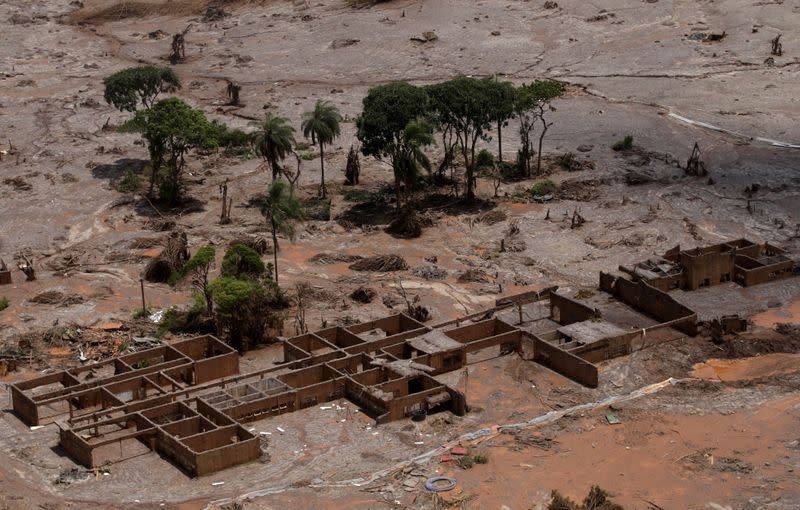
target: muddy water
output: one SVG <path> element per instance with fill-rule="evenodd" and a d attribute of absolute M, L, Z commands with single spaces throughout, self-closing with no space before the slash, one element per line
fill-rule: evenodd
<path fill-rule="evenodd" d="M 800 371 L 800 354 L 794 353 L 774 353 L 756 357 L 732 360 L 710 359 L 702 363 L 695 364 L 691 373 L 693 377 L 709 380 L 734 381 L 754 379 Z"/>
<path fill-rule="evenodd" d="M 760 326 L 770 328 L 779 323 L 785 323 L 800 324 L 800 299 L 797 299 L 787 306 L 782 308 L 772 309 L 763 312 L 752 317 L 753 323 Z"/>

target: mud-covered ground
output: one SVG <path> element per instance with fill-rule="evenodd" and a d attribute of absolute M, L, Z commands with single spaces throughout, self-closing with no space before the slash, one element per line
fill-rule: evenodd
<path fill-rule="evenodd" d="M 185 83 L 178 96 L 228 124 L 247 129 L 268 109 L 289 117 L 298 129 L 301 114 L 319 98 L 333 101 L 346 117 L 342 135 L 325 155 L 333 198 L 332 215 L 357 221 L 308 221 L 293 242 L 284 241 L 278 258 L 284 287 L 307 281 L 317 289 L 308 325 L 385 316 L 400 302 L 400 286 L 429 308 L 437 321 L 486 308 L 500 295 L 555 284 L 569 291 L 594 287 L 599 270 L 609 270 L 679 245 L 689 247 L 740 237 L 772 242 L 800 254 L 800 150 L 785 145 L 800 143 L 797 85 L 800 72 L 800 8 L 793 2 L 610 1 L 601 5 L 567 0 L 548 10 L 542 2 L 442 0 L 388 2 L 354 10 L 342 0 L 231 2 L 223 19 L 206 23 L 200 1 L 127 3 L 124 9 L 103 10 L 124 2 L 89 0 L 83 2 L 6 0 L 0 6 L 0 236 L 0 255 L 10 266 L 19 251 L 34 259 L 38 280 L 30 283 L 15 269 L 13 285 L 0 287 L 11 306 L 0 314 L 0 337 L 13 348 L 20 335 L 61 324 L 92 333 L 89 338 L 41 344 L 41 357 L 22 376 L 55 364 L 77 363 L 79 354 L 111 355 L 127 334 L 90 329 L 128 322 L 140 304 L 139 273 L 167 234 L 157 229 L 166 219 L 187 232 L 191 251 L 211 241 L 221 249 L 241 234 L 267 235 L 262 216 L 247 201 L 264 190 L 269 178 L 259 162 L 213 154 L 189 158 L 190 207 L 169 213 L 139 198 L 116 191 L 120 179 L 148 156 L 137 136 L 106 129 L 128 118 L 103 102 L 102 77 L 134 64 L 165 64 L 172 34 L 187 28 L 187 61 L 174 67 Z M 490 464 L 456 474 L 468 508 L 536 508 L 555 487 L 578 499 L 595 482 L 617 494 L 626 507 L 701 508 L 710 503 L 738 509 L 785 494 L 789 503 L 765 508 L 794 508 L 800 488 L 788 469 L 799 464 L 790 422 L 797 419 L 797 388 L 771 380 L 731 415 L 706 409 L 720 393 L 688 392 L 685 405 L 661 409 L 656 403 L 685 401 L 677 389 L 631 406 L 651 406 L 624 416 L 622 425 L 604 425 L 604 411 L 586 415 L 558 437 L 560 451 L 524 448 L 518 453 L 504 441 L 489 446 Z M 544 146 L 549 176 L 563 191 L 549 204 L 519 203 L 509 196 L 533 181 L 504 183 L 490 206 L 507 217 L 494 225 L 476 221 L 482 210 L 447 207 L 449 200 L 438 201 L 428 213 L 435 221 L 418 240 L 398 240 L 383 232 L 387 216 L 355 209 L 342 183 L 345 155 L 355 139 L 353 119 L 369 86 L 400 79 L 425 84 L 459 75 L 498 75 L 518 83 L 552 77 L 572 84 L 564 98 L 557 100 Z M 537 368 L 520 367 L 505 359 L 475 366 L 496 384 L 470 376 L 479 386 L 470 397 L 484 411 L 448 425 L 418 446 L 399 422 L 373 436 L 354 421 L 324 428 L 325 415 L 286 417 L 306 432 L 273 443 L 272 461 L 251 479 L 252 465 L 222 473 L 225 486 L 190 480 L 157 457 L 141 457 L 98 479 L 62 487 L 50 483 L 72 461 L 56 453 L 53 430 L 28 431 L 8 412 L 1 426 L 37 454 L 29 457 L 6 450 L 0 490 L 10 508 L 41 505 L 83 507 L 179 505 L 295 483 L 296 488 L 245 503 L 247 508 L 362 507 L 422 506 L 425 491 L 397 482 L 391 491 L 363 492 L 355 488 L 301 488 L 317 478 L 326 482 L 364 476 L 464 431 L 507 420 L 518 407 L 527 417 L 600 397 Z M 707 311 L 758 313 L 761 326 L 797 321 L 798 289 L 790 284 L 768 291 L 739 293 L 743 300 L 692 296 Z M 605 369 L 609 395 L 672 376 L 685 377 L 692 367 L 670 362 L 671 348 L 659 347 L 649 364 L 623 358 Z M 317 264 L 309 259 L 322 252 L 402 255 L 413 270 L 390 274 L 356 273 L 343 264 Z M 686 464 L 680 457 L 705 448 L 716 448 L 715 456 L 742 458 L 756 467 L 747 473 L 718 470 L 716 464 Z M 146 284 L 147 301 L 155 309 L 189 304 L 189 287 Z M 388 164 L 363 158 L 361 188 L 375 192 L 391 180 Z M 697 141 L 710 176 L 688 178 L 672 161 L 685 162 Z M 228 178 L 234 202 L 232 225 L 219 225 L 219 184 Z M 552 158 L 569 151 L 595 168 L 567 173 L 551 163 Z M 513 221 L 526 244 L 520 252 L 499 252 L 499 242 Z M 319 158 L 302 162 L 304 195 L 317 193 Z M 447 274 L 443 280 L 427 280 L 414 273 L 434 255 Z M 226 79 L 241 83 L 243 108 L 224 107 Z M 372 304 L 361 305 L 344 297 L 362 284 L 374 288 L 379 296 Z M 695 363 L 718 355 L 695 341 L 678 348 Z M 519 371 L 538 370 L 535 397 L 519 388 Z M 504 158 L 514 159 L 517 142 L 514 121 L 504 132 Z M 462 284 L 457 277 L 475 267 L 485 271 L 488 282 Z M 636 150 L 620 155 L 609 147 L 630 133 Z M 784 55 L 770 57 L 770 39 L 781 33 Z M 737 399 L 746 390 L 726 382 L 721 392 Z M 439 39 L 422 44 L 409 38 L 433 30 Z M 568 218 L 577 209 L 587 222 L 573 230 Z M 696 34 L 723 34 L 719 42 L 701 42 Z M 493 388 L 515 387 L 511 395 L 493 398 Z M 491 184 L 481 181 L 481 198 L 492 200 Z M 355 442 L 359 448 L 339 456 L 339 448 Z M 430 151 L 434 163 L 442 156 L 437 146 Z M 284 333 L 293 334 L 291 315 Z M 149 475 L 157 464 L 158 481 Z"/>

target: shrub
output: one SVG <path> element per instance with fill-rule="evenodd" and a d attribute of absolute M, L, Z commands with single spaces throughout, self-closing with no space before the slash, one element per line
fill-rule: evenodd
<path fill-rule="evenodd" d="M 218 146 L 224 149 L 226 154 L 234 155 L 247 156 L 251 155 L 251 150 L 250 135 L 239 129 L 233 129 L 229 128 L 224 124 L 218 121 L 212 121 L 211 124 L 213 132 L 213 136 Z"/>
<path fill-rule="evenodd" d="M 471 456 L 464 456 L 460 457 L 456 463 L 459 467 L 466 470 L 466 469 L 470 469 L 474 466 L 474 462 Z"/>
<path fill-rule="evenodd" d="M 315 156 L 312 152 L 308 151 L 305 151 L 300 154 L 302 160 L 309 161 L 313 160 Z"/>
<path fill-rule="evenodd" d="M 305 200 L 302 204 L 306 219 L 322 221 L 329 221 L 331 216 L 331 200 L 315 197 Z"/>
<path fill-rule="evenodd" d="M 502 179 L 509 180 L 519 179 L 524 176 L 521 165 L 503 161 L 497 164 L 498 171 Z"/>
<path fill-rule="evenodd" d="M 598 486 L 592 486 L 589 493 L 581 505 L 562 495 L 556 490 L 551 491 L 551 501 L 547 507 L 548 510 L 624 510 L 623 507 L 611 501 L 609 493 Z"/>
<path fill-rule="evenodd" d="M 556 192 L 556 186 L 550 179 L 542 181 L 536 183 L 530 188 L 529 193 L 534 196 L 542 196 Z"/>
<path fill-rule="evenodd" d="M 244 350 L 246 346 L 245 340 L 252 342 L 258 342 L 264 338 L 267 324 L 270 318 L 268 311 L 271 298 L 270 293 L 271 287 L 266 287 L 255 281 L 237 279 L 223 276 L 218 278 L 211 283 L 210 287 L 215 306 L 216 321 L 219 329 L 226 332 L 229 343 L 239 350 Z"/>
<path fill-rule="evenodd" d="M 470 469 L 476 464 L 488 464 L 488 456 L 481 454 L 476 454 L 471 456 L 467 455 L 460 457 L 456 463 L 460 467 L 463 469 Z"/>
<path fill-rule="evenodd" d="M 139 175 L 132 170 L 128 169 L 125 175 L 122 179 L 117 186 L 117 189 L 122 192 L 135 192 L 139 190 L 141 185 L 141 181 Z"/>
<path fill-rule="evenodd" d="M 473 456 L 473 461 L 477 464 L 487 464 L 488 462 L 488 457 L 485 455 L 481 454 L 477 454 Z"/>
<path fill-rule="evenodd" d="M 141 308 L 136 310 L 133 314 L 133 319 L 136 320 L 144 318 L 149 316 L 152 312 L 151 313 L 151 309 L 149 306 L 146 308 Z"/>
<path fill-rule="evenodd" d="M 221 269 L 221 275 L 224 277 L 229 277 L 238 279 L 243 278 L 249 278 L 254 279 L 261 276 L 267 272 L 267 268 L 260 256 L 255 250 L 242 244 L 237 244 L 229 248 L 223 259 Z"/>
<path fill-rule="evenodd" d="M 2 311 L 9 307 L 9 301 L 6 296 L 2 298 L 0 298 L 0 311 Z"/>
<path fill-rule="evenodd" d="M 348 202 L 353 202 L 357 203 L 370 201 L 373 196 L 372 192 L 366 189 L 360 188 L 348 188 L 343 195 L 343 199 Z"/>
<path fill-rule="evenodd" d="M 482 149 L 476 156 L 476 165 L 478 168 L 482 168 L 493 167 L 495 159 L 492 153 L 486 149 Z"/>
<path fill-rule="evenodd" d="M 571 171 L 576 162 L 575 154 L 571 152 L 568 152 L 563 154 L 556 157 L 556 163 L 562 168 L 568 171 Z"/>
<path fill-rule="evenodd" d="M 627 135 L 623 139 L 618 141 L 612 145 L 612 150 L 617 151 L 622 151 L 631 149 L 633 145 L 633 138 L 631 135 Z"/>
<path fill-rule="evenodd" d="M 194 295 L 194 302 L 188 310 L 182 310 L 172 307 L 165 312 L 159 325 L 156 336 L 160 338 L 164 336 L 168 332 L 173 333 L 210 331 L 209 325 L 204 319 L 204 314 L 207 308 L 205 297 L 197 291 Z"/>

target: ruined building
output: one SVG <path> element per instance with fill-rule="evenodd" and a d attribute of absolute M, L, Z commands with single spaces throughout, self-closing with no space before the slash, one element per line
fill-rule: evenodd
<path fill-rule="evenodd" d="M 348 327 L 334 326 L 283 341 L 283 362 L 246 374 L 239 374 L 239 353 L 210 335 L 198 337 L 43 376 L 10 385 L 14 412 L 29 426 L 58 423 L 61 447 L 77 462 L 91 468 L 150 451 L 158 451 L 193 476 L 202 476 L 261 457 L 260 439 L 241 424 L 345 398 L 357 405 L 379 424 L 401 419 L 416 413 L 448 410 L 461 416 L 468 410 L 465 394 L 435 378 L 491 356 L 513 354 L 548 367 L 586 386 L 598 386 L 598 363 L 682 335 L 698 335 L 698 315 L 666 292 L 673 288 L 692 288 L 732 280 L 748 285 L 794 275 L 794 264 L 779 248 L 740 241 L 682 252 L 678 249 L 617 274 L 600 273 L 599 288 L 615 298 L 605 314 L 593 306 L 559 294 L 556 287 L 503 298 L 492 309 L 429 327 L 401 313 Z"/>

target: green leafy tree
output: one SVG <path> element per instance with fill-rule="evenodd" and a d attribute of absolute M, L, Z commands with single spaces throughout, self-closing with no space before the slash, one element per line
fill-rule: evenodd
<path fill-rule="evenodd" d="M 303 220 L 305 216 L 301 203 L 289 190 L 286 182 L 281 179 L 276 179 L 271 184 L 261 206 L 261 211 L 271 229 L 273 241 L 274 269 L 274 282 L 278 284 L 278 264 L 277 253 L 279 248 L 277 234 L 280 233 L 293 240 L 295 234 L 294 223 Z"/>
<path fill-rule="evenodd" d="M 222 276 L 214 280 L 210 285 L 210 290 L 214 304 L 215 320 L 218 330 L 225 333 L 230 344 L 239 351 L 245 350 L 247 345 L 245 341 L 258 342 L 264 338 L 267 325 L 270 319 L 270 307 L 275 300 L 279 290 L 274 282 L 269 281 L 267 285 L 251 280 L 242 280 L 231 277 Z"/>
<path fill-rule="evenodd" d="M 279 162 L 292 152 L 292 148 L 295 142 L 294 137 L 294 128 L 288 124 L 288 119 L 266 112 L 265 120 L 261 127 L 253 136 L 253 144 L 256 154 L 263 158 L 271 167 L 273 181 L 276 179 L 280 172 Z"/>
<path fill-rule="evenodd" d="M 340 135 L 340 125 L 342 118 L 340 113 L 336 106 L 327 101 L 318 100 L 313 110 L 304 113 L 301 126 L 303 134 L 306 138 L 310 138 L 313 143 L 318 145 L 320 150 L 321 170 L 321 197 L 326 198 L 326 191 L 324 167 L 324 146 L 329 144 Z"/>
<path fill-rule="evenodd" d="M 181 201 L 182 176 L 185 165 L 185 157 L 190 150 L 199 147 L 212 147 L 216 145 L 216 130 L 201 110 L 192 108 L 181 100 L 173 97 L 159 101 L 146 110 L 139 111 L 129 125 L 134 129 L 141 131 L 148 144 L 153 172 L 157 172 L 160 167 L 165 164 L 167 169 L 166 179 L 161 183 L 162 198 L 173 205 Z"/>
<path fill-rule="evenodd" d="M 502 139 L 502 128 L 508 125 L 508 121 L 514 116 L 515 96 L 515 90 L 513 84 L 507 81 L 500 81 L 495 77 L 489 81 L 489 88 L 488 92 L 492 96 L 491 100 L 492 106 L 492 116 L 493 120 L 496 124 L 498 141 L 498 161 L 503 162 Z"/>
<path fill-rule="evenodd" d="M 564 84 L 551 80 L 537 80 L 527 85 L 523 84 L 515 90 L 514 113 L 519 120 L 519 132 L 522 146 L 519 154 L 520 163 L 524 168 L 526 176 L 531 176 L 531 160 L 534 154 L 533 143 L 533 134 L 538 124 L 542 128 L 538 140 L 537 174 L 541 173 L 541 149 L 545 135 L 552 122 L 548 123 L 545 117 L 546 112 L 556 109 L 550 104 L 552 100 L 562 95 L 564 90 Z"/>
<path fill-rule="evenodd" d="M 531 124 L 538 122 L 541 128 L 538 140 L 537 164 L 536 171 L 537 175 L 541 173 L 541 161 L 543 140 L 552 122 L 548 122 L 546 118 L 546 112 L 557 110 L 551 103 L 553 99 L 560 97 L 564 93 L 565 87 L 563 83 L 552 80 L 537 80 L 528 85 L 522 85 L 517 91 L 517 109 L 523 111 L 528 117 Z M 527 139 L 530 147 L 530 135 L 528 134 Z M 530 173 L 530 169 L 528 164 L 528 176 Z"/>
<path fill-rule="evenodd" d="M 181 87 L 180 79 L 172 69 L 152 66 L 142 66 L 125 69 L 106 77 L 103 81 L 105 89 L 104 94 L 105 100 L 121 111 L 127 111 L 132 112 L 136 111 L 140 103 L 146 108 L 151 107 L 160 93 L 172 93 Z"/>
<path fill-rule="evenodd" d="M 263 275 L 267 273 L 267 268 L 261 259 L 259 253 L 252 248 L 242 244 L 235 244 L 227 250 L 223 258 L 221 268 L 221 276 L 239 279 L 258 279 Z"/>
<path fill-rule="evenodd" d="M 402 201 L 400 184 L 405 183 L 407 188 L 411 188 L 419 177 L 421 167 L 430 171 L 430 163 L 423 149 L 433 143 L 432 129 L 423 119 L 427 112 L 428 100 L 425 90 L 404 82 L 395 82 L 371 88 L 362 103 L 363 109 L 357 121 L 357 136 L 362 145 L 362 154 L 380 158 L 389 158 L 394 173 L 398 212 Z"/>
<path fill-rule="evenodd" d="M 251 135 L 237 128 L 231 128 L 218 120 L 212 120 L 211 123 L 213 140 L 215 145 L 224 149 L 229 154 L 233 154 L 244 155 L 248 154 L 251 147 Z"/>
<path fill-rule="evenodd" d="M 496 117 L 494 102 L 493 81 L 479 78 L 461 77 L 451 80 L 428 86 L 427 90 L 436 122 L 439 126 L 445 126 L 454 133 L 463 157 L 466 171 L 466 199 L 471 202 L 475 198 L 476 176 L 475 170 L 476 144 L 479 139 L 486 139 Z"/>
<path fill-rule="evenodd" d="M 199 249 L 187 262 L 183 269 L 183 275 L 191 275 L 192 284 L 203 296 L 209 317 L 213 317 L 213 305 L 208 276 L 210 271 L 214 265 L 216 253 L 215 248 L 210 244 Z"/>

